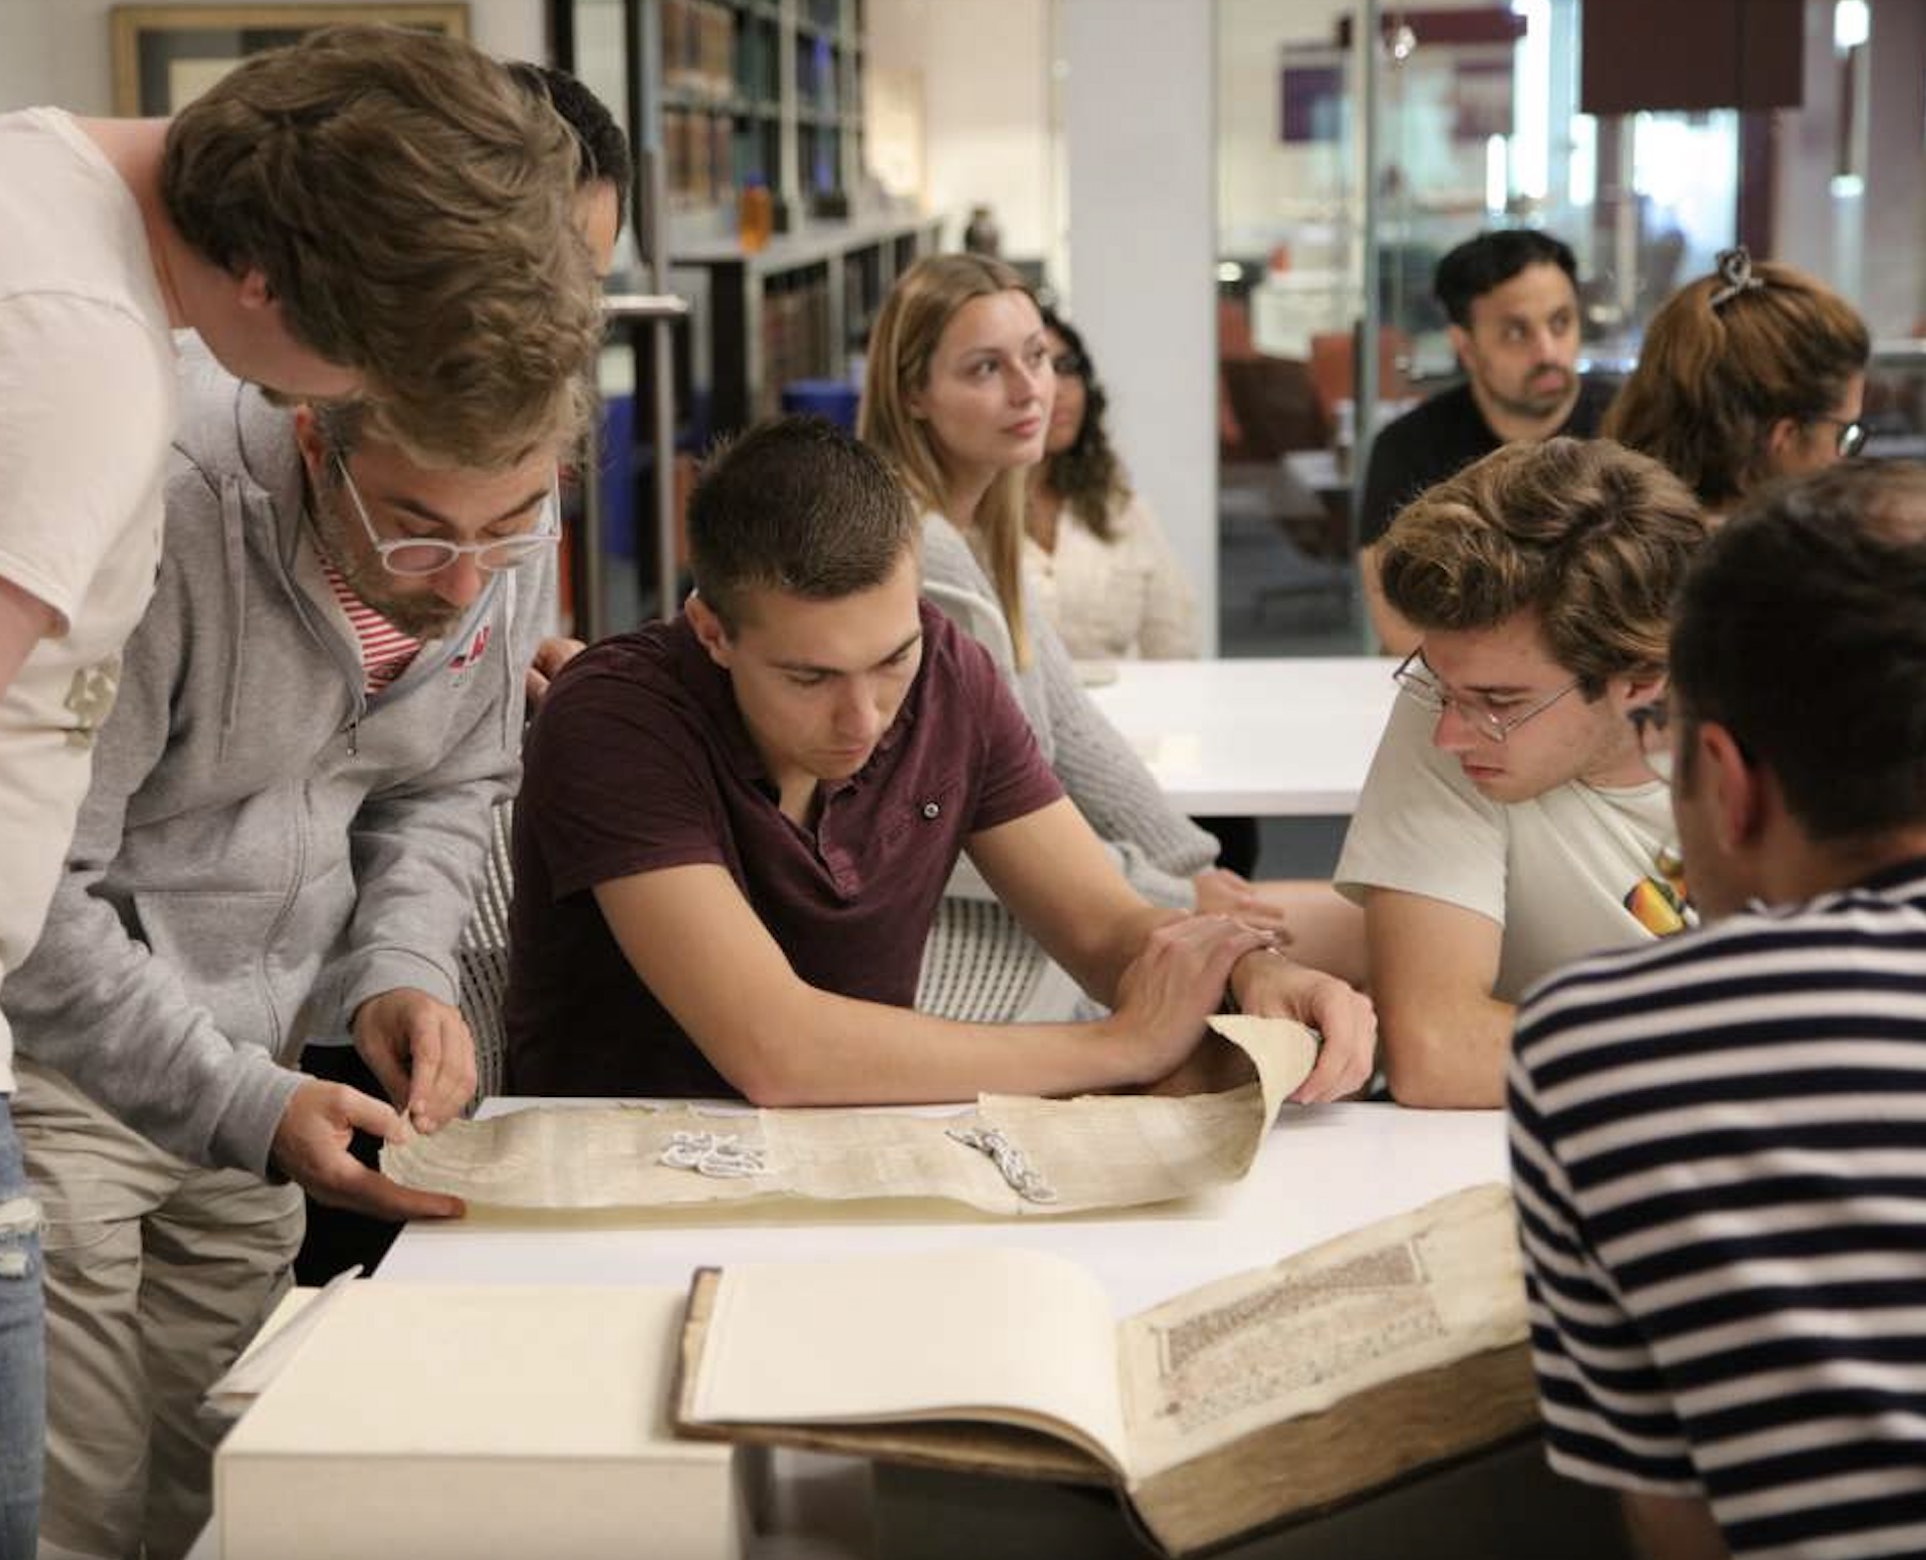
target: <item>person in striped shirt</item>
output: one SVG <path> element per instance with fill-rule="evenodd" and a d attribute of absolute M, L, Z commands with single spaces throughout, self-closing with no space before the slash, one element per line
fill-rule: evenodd
<path fill-rule="evenodd" d="M 1574 1478 L 1619 1488 L 1635 1533 L 1654 1560 L 1715 1556 L 1858 1558 L 1926 1553 L 1926 611 L 1926 468 L 1846 465 L 1754 496 L 1700 553 L 1683 587 L 1672 644 L 1668 753 L 1686 876 L 1708 925 L 1657 945 L 1590 957 L 1541 983 L 1522 1005 L 1508 1077 L 1512 1154 L 1546 1438 L 1553 1467 Z"/>

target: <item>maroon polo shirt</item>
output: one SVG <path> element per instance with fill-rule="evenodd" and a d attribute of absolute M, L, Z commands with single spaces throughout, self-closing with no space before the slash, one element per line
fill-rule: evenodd
<path fill-rule="evenodd" d="M 841 995 L 907 1007 L 913 1003 L 922 953 L 941 893 L 969 835 L 1039 810 L 1064 794 L 986 652 L 938 611 L 922 602 L 923 660 L 903 705 L 865 767 L 847 781 L 825 784 L 813 827 L 791 822 L 740 718 L 729 677 L 703 650 L 685 616 L 603 641 L 575 658 L 556 680 L 529 735 L 515 823 L 510 985 L 505 1009 L 509 1092 L 542 1095 L 729 1097 L 737 1095 L 633 971 L 592 897 L 597 884 L 644 872 L 704 862 L 725 867 L 805 983 Z"/>

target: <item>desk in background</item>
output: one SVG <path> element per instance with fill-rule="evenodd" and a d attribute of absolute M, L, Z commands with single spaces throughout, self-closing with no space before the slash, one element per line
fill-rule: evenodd
<path fill-rule="evenodd" d="M 1353 811 L 1396 693 L 1387 658 L 1359 657 L 1117 662 L 1115 681 L 1090 687 L 1094 702 L 1145 759 L 1164 792 L 1179 809 L 1192 815 L 1347 816 Z"/>

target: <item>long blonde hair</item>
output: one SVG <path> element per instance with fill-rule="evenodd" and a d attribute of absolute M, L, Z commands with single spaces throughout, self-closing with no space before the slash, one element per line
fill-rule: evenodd
<path fill-rule="evenodd" d="M 910 398 L 928 383 L 931 363 L 942 334 L 957 311 L 971 300 L 1013 290 L 1031 296 L 1020 274 L 1000 260 L 973 254 L 952 254 L 921 258 L 899 279 L 884 302 L 870 336 L 858 433 L 893 462 L 920 505 L 943 513 L 946 501 L 946 476 L 927 421 L 911 412 Z M 1032 658 L 1020 590 L 1026 471 L 1015 467 L 997 476 L 980 502 L 965 534 L 992 582 L 1009 629 L 1018 668 L 1028 667 Z"/>

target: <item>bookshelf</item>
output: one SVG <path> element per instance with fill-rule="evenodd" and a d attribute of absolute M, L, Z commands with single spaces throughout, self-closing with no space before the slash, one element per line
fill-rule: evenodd
<path fill-rule="evenodd" d="M 671 283 L 677 293 L 691 299 L 698 328 L 691 373 L 711 433 L 732 431 L 779 410 L 781 386 L 802 379 L 844 378 L 854 355 L 862 352 L 877 310 L 898 276 L 919 256 L 938 247 L 942 220 L 929 216 L 814 225 L 804 232 L 780 236 L 759 251 L 745 254 L 734 242 L 677 249 L 672 256 Z"/>
<path fill-rule="evenodd" d="M 602 96 L 628 134 L 639 161 L 630 216 L 638 262 L 621 281 L 688 300 L 688 314 L 613 320 L 601 383 L 609 408 L 609 447 L 596 500 L 608 523 L 583 529 L 603 540 L 580 549 L 590 565 L 633 558 L 635 564 L 578 583 L 591 625 L 618 625 L 676 601 L 681 506 L 694 457 L 716 437 L 778 410 L 782 385 L 801 379 L 844 378 L 889 287 L 914 258 L 939 243 L 939 220 L 870 211 L 863 161 L 863 0 L 547 0 L 553 57 Z M 738 233 L 741 191 L 754 180 L 770 190 L 777 234 L 759 251 L 745 252 Z"/>
<path fill-rule="evenodd" d="M 662 140 L 672 218 L 678 229 L 709 237 L 734 229 L 735 205 L 744 186 L 758 181 L 771 191 L 779 211 L 801 218 L 842 218 L 849 213 L 862 178 L 862 36 L 864 0 L 655 0 L 660 15 Z"/>

